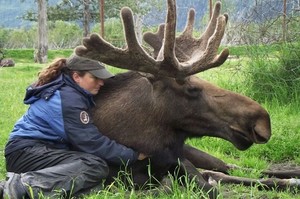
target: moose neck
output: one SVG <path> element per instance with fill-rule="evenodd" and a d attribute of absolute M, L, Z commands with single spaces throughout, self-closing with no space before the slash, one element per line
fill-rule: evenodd
<path fill-rule="evenodd" d="M 169 124 L 169 111 L 164 108 L 163 101 L 160 100 L 154 90 L 152 85 L 147 78 L 143 77 L 138 73 L 132 72 L 117 74 L 115 77 L 105 82 L 105 86 L 101 88 L 100 92 L 95 98 L 96 106 L 94 110 L 94 120 L 95 124 L 103 134 L 104 134 L 120 143 L 136 149 L 145 153 L 152 153 L 159 150 L 163 147 L 174 144 L 175 140 L 178 142 L 176 133 Z"/>

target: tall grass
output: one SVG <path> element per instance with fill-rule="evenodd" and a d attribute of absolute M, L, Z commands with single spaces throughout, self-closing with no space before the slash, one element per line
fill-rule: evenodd
<path fill-rule="evenodd" d="M 0 132 L 0 161 L 0 176 L 2 180 L 4 177 L 5 171 L 3 150 L 9 134 L 12 129 L 14 124 L 19 118 L 27 109 L 27 108 L 22 102 L 25 92 L 24 94 L 25 89 L 34 79 L 38 70 L 42 67 L 36 64 L 25 64 L 17 63 L 16 67 L 0 68 L 0 90 L 1 88 L 0 97 L 0 127 L 1 125 Z"/>
<path fill-rule="evenodd" d="M 232 51 L 239 55 L 240 59 L 229 59 L 223 66 L 200 73 L 201 77 L 223 88 L 247 95 L 258 101 L 267 109 L 271 116 L 272 130 L 272 138 L 267 144 L 261 145 L 255 145 L 246 151 L 239 151 L 230 143 L 221 139 L 213 138 L 191 139 L 187 141 L 191 144 L 219 158 L 228 163 L 238 165 L 242 167 L 251 168 L 251 170 L 240 170 L 232 171 L 232 175 L 251 177 L 256 178 L 260 177 L 260 172 L 273 163 L 282 163 L 289 162 L 300 164 L 299 144 L 300 136 L 299 108 L 300 103 L 298 89 L 299 87 L 298 80 L 295 75 L 294 82 L 297 87 L 293 88 L 294 83 L 287 86 L 280 81 L 276 81 L 275 75 L 280 76 L 276 73 L 280 66 L 280 64 L 284 64 L 286 60 L 281 60 L 280 53 L 284 48 L 273 48 L 268 50 L 268 55 L 258 55 L 251 57 L 245 55 L 249 50 L 241 49 Z M 0 150 L 0 179 L 4 179 L 6 174 L 3 154 L 3 150 L 9 134 L 14 124 L 28 108 L 23 102 L 26 87 L 35 80 L 38 71 L 46 65 L 41 65 L 33 63 L 33 50 L 29 49 L 25 50 L 7 50 L 7 57 L 13 58 L 16 62 L 16 66 L 9 68 L 0 68 L 0 112 Z M 199 190 L 193 193 L 192 189 L 183 189 L 174 182 L 171 183 L 173 193 L 166 193 L 160 190 L 154 194 L 147 192 L 139 192 L 128 190 L 123 186 L 110 186 L 101 191 L 86 197 L 89 198 L 188 198 L 199 198 Z M 255 187 L 246 187 L 234 185 L 220 185 L 220 194 L 219 198 L 295 198 L 292 192 L 260 191 Z M 49 52 L 49 62 L 56 57 L 68 57 L 72 52 L 72 50 L 58 50 Z M 114 73 L 122 72 L 122 70 L 107 67 Z M 267 84 L 272 87 L 271 98 L 269 94 L 270 87 L 265 88 Z M 265 50 L 257 48 L 257 53 Z M 288 58 L 286 55 L 281 58 Z M 189 187 L 193 187 L 192 183 Z M 271 76 L 275 78 L 269 78 Z"/>
<path fill-rule="evenodd" d="M 245 72 L 245 76 L 249 76 L 245 79 L 244 84 L 248 85 L 249 87 L 247 94 L 256 99 L 260 101 L 272 101 L 276 99 L 278 103 L 287 104 L 291 103 L 291 101 L 297 102 L 300 92 L 299 88 L 300 84 L 300 42 L 296 43 L 284 43 L 279 46 L 276 46 L 277 50 L 273 53 L 261 52 L 261 49 L 275 48 L 272 46 L 264 46 L 264 48 L 257 46 L 251 46 L 247 47 L 249 54 L 248 67 Z"/>
<path fill-rule="evenodd" d="M 261 148 L 265 149 L 257 155 L 262 155 L 269 160 L 277 162 L 281 162 L 293 160 L 299 163 L 299 152 L 297 149 L 300 145 L 295 141 L 300 139 L 300 122 L 298 122 L 299 114 L 300 100 L 299 102 L 300 90 L 300 42 L 293 43 L 283 43 L 280 45 L 276 44 L 274 49 L 274 45 L 266 46 L 247 46 L 249 59 L 245 61 L 247 65 L 243 73 L 244 78 L 243 83 L 247 88 L 245 94 L 264 104 L 269 111 L 271 116 L 273 135 L 269 143 Z"/>

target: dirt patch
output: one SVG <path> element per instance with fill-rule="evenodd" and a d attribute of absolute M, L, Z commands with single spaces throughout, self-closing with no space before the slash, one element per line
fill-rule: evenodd
<path fill-rule="evenodd" d="M 269 165 L 271 166 L 267 169 L 270 171 L 286 171 L 295 170 L 299 170 L 300 173 L 300 166 L 294 163 L 278 163 L 280 164 L 275 164 Z"/>

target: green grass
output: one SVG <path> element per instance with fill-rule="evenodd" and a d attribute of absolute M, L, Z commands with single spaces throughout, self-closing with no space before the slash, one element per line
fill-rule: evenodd
<path fill-rule="evenodd" d="M 0 68 L 0 90 L 1 88 L 0 97 L 0 114 L 1 112 L 0 123 L 1 128 L 0 133 L 1 134 L 0 141 L 0 161 L 0 178 L 3 179 L 5 174 L 4 157 L 3 152 L 4 146 L 7 140 L 9 133 L 12 129 L 14 124 L 27 109 L 27 107 L 22 102 L 24 95 L 25 90 L 28 85 L 33 82 L 36 76 L 38 70 L 40 70 L 42 66 L 37 64 L 27 64 L 17 63 L 15 67 Z"/>
<path fill-rule="evenodd" d="M 34 50 L 32 49 L 9 49 L 11 50 L 6 50 L 4 51 L 5 55 L 6 58 L 10 58 L 14 59 L 15 62 L 20 63 L 32 63 L 34 59 Z M 71 54 L 72 54 L 73 50 L 72 49 L 68 49 L 66 50 L 50 50 L 48 53 L 48 60 L 50 61 L 56 58 L 67 57 Z"/>
<path fill-rule="evenodd" d="M 251 169 L 251 171 L 239 170 L 232 171 L 232 175 L 257 178 L 260 177 L 260 172 L 275 163 L 284 163 L 286 162 L 300 164 L 300 152 L 299 148 L 300 132 L 300 113 L 299 109 L 300 105 L 300 101 L 296 95 L 283 105 L 280 99 L 265 100 L 259 99 L 261 104 L 267 109 L 271 116 L 272 130 L 272 135 L 271 139 L 267 144 L 261 145 L 255 145 L 246 151 L 237 151 L 230 142 L 215 138 L 210 138 L 194 139 L 188 140 L 189 143 L 219 158 L 228 163 Z M 25 50 L 8 50 L 6 56 L 13 58 L 16 62 L 16 67 L 0 68 L 0 111 L 1 115 L 0 120 L 0 179 L 5 179 L 5 162 L 3 152 L 8 136 L 14 124 L 27 109 L 27 106 L 23 104 L 23 100 L 26 87 L 35 80 L 38 72 L 46 64 L 42 65 L 33 63 L 33 50 L 27 49 Z M 249 58 L 244 57 L 241 59 L 236 59 L 228 60 L 222 67 L 206 71 L 200 74 L 201 77 L 223 88 L 228 89 L 243 94 L 252 94 L 249 85 L 244 83 L 249 80 L 248 71 L 248 64 Z M 127 191 L 122 185 L 108 187 L 100 192 L 86 197 L 87 198 L 174 198 L 199 198 L 199 192 L 194 192 L 190 189 L 185 189 L 178 187 L 173 181 L 173 194 L 167 194 L 159 191 L 158 196 L 148 192 Z M 300 196 L 296 191 L 296 196 L 293 192 L 259 191 L 256 186 L 250 187 L 246 187 L 238 185 L 220 185 L 220 194 L 219 198 L 295 198 Z M 72 50 L 57 50 L 55 51 L 49 51 L 49 60 L 59 57 L 68 57 L 72 52 Z M 108 67 L 114 74 L 124 70 L 115 69 Z"/>

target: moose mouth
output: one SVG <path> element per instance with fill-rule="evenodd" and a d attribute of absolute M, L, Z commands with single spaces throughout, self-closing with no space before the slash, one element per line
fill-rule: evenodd
<path fill-rule="evenodd" d="M 265 128 L 256 124 L 253 126 L 249 126 L 248 130 L 245 130 L 233 125 L 229 126 L 229 128 L 231 132 L 229 140 L 237 149 L 241 150 L 245 150 L 249 148 L 254 143 L 259 144 L 263 144 L 267 143 L 270 138 L 270 133 L 268 133 L 268 128 Z"/>
<path fill-rule="evenodd" d="M 231 127 L 232 135 L 232 139 L 230 140 L 235 147 L 240 150 L 245 150 L 249 148 L 253 145 L 254 142 L 249 138 L 249 135 L 254 134 L 255 134 L 255 131 L 253 127 L 251 133 L 245 132 L 233 127 Z"/>

